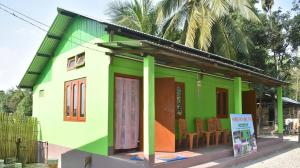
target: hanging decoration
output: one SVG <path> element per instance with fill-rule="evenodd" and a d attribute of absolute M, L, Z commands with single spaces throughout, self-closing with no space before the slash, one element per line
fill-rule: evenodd
<path fill-rule="evenodd" d="M 200 87 L 201 89 L 203 75 L 199 73 L 197 73 L 197 84 L 196 82 L 197 86 L 197 95 L 200 96 Z"/>

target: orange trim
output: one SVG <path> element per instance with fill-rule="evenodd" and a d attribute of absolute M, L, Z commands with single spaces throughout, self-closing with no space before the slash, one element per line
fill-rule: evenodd
<path fill-rule="evenodd" d="M 78 101 L 79 99 L 78 108 L 78 113 L 77 117 L 78 116 L 77 120 L 80 121 L 85 121 L 86 117 L 86 80 L 84 79 L 80 79 L 82 80 L 79 80 L 78 88 L 79 91 L 78 98 L 79 96 Z M 82 109 L 81 105 L 82 99 L 81 100 L 82 96 L 82 90 L 81 85 L 83 84 L 84 86 L 84 109 Z M 83 112 L 80 110 L 84 110 L 83 111 L 84 117 L 82 117 L 79 115 Z"/>
<path fill-rule="evenodd" d="M 80 78 L 82 79 L 78 79 L 70 81 L 65 82 L 65 86 L 64 97 L 65 97 L 64 104 L 64 121 L 69 121 L 84 122 L 86 119 L 86 78 Z M 85 85 L 84 90 L 85 95 L 84 96 L 85 99 L 84 100 L 85 107 L 84 108 L 84 117 L 80 117 L 81 109 L 81 84 L 83 84 Z M 70 88 L 70 112 L 69 117 L 66 116 L 67 110 L 67 89 L 68 85 Z M 77 96 L 77 104 L 76 109 L 77 107 L 77 113 L 75 117 L 74 114 L 74 96 Z M 74 95 L 74 87 L 76 87 L 77 91 L 77 95 Z"/>
<path fill-rule="evenodd" d="M 69 82 L 65 82 L 64 97 L 64 120 L 66 121 L 71 120 L 70 116 L 71 118 L 71 111 L 69 112 L 69 116 L 67 116 L 66 112 L 67 114 L 67 88 L 70 87 L 70 93 L 71 91 L 71 83 Z M 70 94 L 70 102 L 71 100 L 71 92 Z M 71 107 L 71 104 L 70 105 Z"/>

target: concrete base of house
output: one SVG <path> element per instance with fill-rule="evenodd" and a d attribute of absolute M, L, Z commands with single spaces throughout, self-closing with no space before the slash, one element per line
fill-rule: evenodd
<path fill-rule="evenodd" d="M 73 150 L 66 153 L 62 154 L 61 159 L 61 164 L 62 168 L 73 168 L 77 167 L 94 168 L 117 168 L 115 167 L 122 168 L 138 168 L 143 167 L 145 166 L 141 163 L 136 163 L 126 162 L 122 160 L 108 156 L 103 156 L 95 154 L 93 154 L 77 150 Z"/>
<path fill-rule="evenodd" d="M 148 155 L 150 156 L 144 157 L 144 167 L 146 168 L 150 168 L 154 166 L 155 159 L 154 155 Z"/>
<path fill-rule="evenodd" d="M 278 137 L 279 139 L 283 139 L 283 133 L 278 133 Z"/>
<path fill-rule="evenodd" d="M 110 156 L 114 154 L 114 146 L 110 146 L 109 148 L 108 146 L 108 155 Z"/>
<path fill-rule="evenodd" d="M 269 138 L 267 139 L 258 139 L 257 143 L 258 151 L 247 156 L 238 158 L 233 158 L 233 151 L 231 145 L 224 146 L 201 147 L 190 152 L 202 151 L 207 150 L 208 152 L 182 160 L 170 162 L 159 163 L 155 163 L 155 156 L 153 155 L 148 156 L 144 161 L 137 161 L 123 158 L 116 155 L 108 156 L 103 156 L 77 150 L 72 150 L 57 146 L 58 145 L 49 145 L 49 156 L 53 157 L 55 153 L 59 158 L 61 162 L 61 167 L 66 168 L 82 167 L 91 168 L 112 168 L 116 167 L 121 168 L 148 168 L 152 167 L 159 168 L 176 168 L 197 166 L 197 168 L 206 167 L 228 167 L 242 163 L 251 160 L 271 154 L 280 150 L 287 149 L 299 143 L 295 142 L 290 142 L 284 141 L 279 138 Z M 210 152 L 210 148 L 212 149 Z"/>
<path fill-rule="evenodd" d="M 236 166 L 240 164 L 258 159 L 266 157 L 266 156 L 274 154 L 280 151 L 285 151 L 293 149 L 298 146 L 297 143 L 298 142 L 287 142 L 281 141 L 280 143 L 276 144 L 270 144 L 267 146 L 262 147 L 264 148 L 258 148 L 258 152 L 254 153 L 251 154 L 245 157 L 235 158 L 231 157 L 227 157 L 219 159 L 214 161 L 214 163 L 218 163 L 211 166 L 206 166 L 210 164 L 211 163 L 207 163 L 202 165 L 197 166 L 197 168 L 208 168 L 206 167 L 215 168 L 226 168 Z"/>

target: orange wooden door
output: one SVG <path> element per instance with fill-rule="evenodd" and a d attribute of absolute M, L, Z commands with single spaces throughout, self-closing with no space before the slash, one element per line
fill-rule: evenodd
<path fill-rule="evenodd" d="M 251 90 L 247 91 L 243 91 L 242 95 L 242 99 L 243 105 L 242 103 L 243 114 L 252 114 L 253 123 L 254 127 L 255 135 L 257 138 L 257 123 L 256 106 L 256 92 L 254 90 Z"/>
<path fill-rule="evenodd" d="M 175 152 L 175 82 L 174 78 L 157 78 L 155 82 L 155 151 L 168 152 Z"/>

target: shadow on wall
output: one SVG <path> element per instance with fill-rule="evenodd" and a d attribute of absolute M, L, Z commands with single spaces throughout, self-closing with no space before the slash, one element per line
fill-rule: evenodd
<path fill-rule="evenodd" d="M 139 168 L 143 167 L 143 164 L 136 164 L 136 162 L 118 158 L 116 158 L 112 156 L 105 156 L 93 153 L 98 150 L 99 150 L 103 151 L 108 149 L 103 149 L 102 146 L 106 146 L 100 141 L 107 141 L 106 137 L 94 141 L 90 143 L 80 147 L 76 149 L 70 150 L 66 152 L 61 154 L 61 167 L 64 168 L 117 168 L 115 167 L 122 168 Z M 88 150 L 89 151 L 94 151 L 92 152 L 84 152 Z"/>

